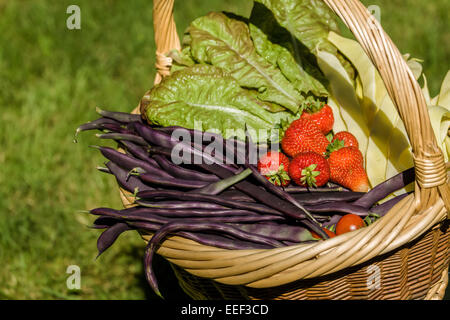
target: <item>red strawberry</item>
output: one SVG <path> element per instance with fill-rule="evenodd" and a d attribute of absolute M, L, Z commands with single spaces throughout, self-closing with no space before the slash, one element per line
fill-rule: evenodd
<path fill-rule="evenodd" d="M 327 161 L 324 157 L 317 153 L 313 152 L 305 152 L 297 155 L 291 162 L 289 169 L 289 175 L 293 181 L 297 184 L 301 186 L 312 187 L 319 187 L 325 185 L 329 181 L 330 175 L 330 169 L 329 165 Z"/>
<path fill-rule="evenodd" d="M 288 157 L 280 152 L 274 151 L 270 151 L 260 158 L 257 164 L 258 171 L 268 179 L 272 183 L 278 186 L 287 186 L 290 182 L 290 178 L 288 172 L 290 165 L 290 161 Z"/>
<path fill-rule="evenodd" d="M 367 192 L 369 189 L 369 185 L 367 173 L 363 167 L 357 167 L 353 168 L 350 168 L 344 172 L 344 174 L 339 176 L 335 181 L 337 183 L 353 191 L 358 192 Z"/>
<path fill-rule="evenodd" d="M 368 177 L 363 165 L 363 156 L 357 147 L 344 147 L 330 153 L 328 161 L 330 168 L 330 180 L 354 191 L 365 192 L 369 189 Z"/>
<path fill-rule="evenodd" d="M 343 142 L 343 146 L 347 147 L 352 146 L 356 147 L 357 149 L 359 146 L 359 144 L 355 136 L 349 132 L 347 131 L 342 131 L 337 133 L 336 133 L 331 141 L 332 143 L 336 140 L 344 141 Z"/>
<path fill-rule="evenodd" d="M 292 122 L 284 134 L 281 144 L 283 151 L 289 156 L 294 157 L 300 153 L 311 151 L 318 153 L 321 155 L 325 153 L 329 142 L 325 136 L 313 122 L 305 119 L 300 118 Z"/>
<path fill-rule="evenodd" d="M 308 119 L 316 124 L 321 131 L 325 135 L 331 131 L 333 127 L 334 123 L 334 119 L 333 112 L 330 106 L 326 104 L 320 103 L 311 104 L 306 107 L 300 118 L 304 119 Z"/>
<path fill-rule="evenodd" d="M 328 163 L 330 164 L 330 168 L 345 169 L 350 167 L 354 167 L 359 166 L 363 167 L 364 163 L 363 155 L 359 149 L 355 147 L 344 147 L 332 152 L 331 152 L 328 159 Z"/>

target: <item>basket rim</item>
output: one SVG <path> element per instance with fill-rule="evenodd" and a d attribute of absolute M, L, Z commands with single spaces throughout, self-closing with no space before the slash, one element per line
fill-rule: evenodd
<path fill-rule="evenodd" d="M 249 287 L 259 288 L 272 287 L 288 283 L 300 279 L 306 279 L 318 277 L 361 264 L 373 258 L 390 252 L 416 239 L 428 230 L 446 219 L 446 210 L 442 201 L 438 201 L 430 208 L 417 213 L 414 206 L 414 195 L 410 194 L 384 216 L 373 224 L 363 228 L 323 241 L 305 244 L 301 243 L 277 248 L 263 249 L 249 249 L 231 250 L 204 245 L 180 236 L 170 236 L 165 239 L 156 252 L 172 263 L 176 264 L 192 274 L 201 277 L 206 277 L 221 283 L 231 285 L 245 285 Z M 148 241 L 152 237 L 151 233 L 140 234 L 144 241 Z M 378 237 L 378 241 L 374 244 L 371 235 L 375 233 Z M 383 219 L 388 215 L 397 217 L 396 220 Z M 409 205 L 409 210 L 401 210 L 404 204 Z M 335 261 L 337 257 L 346 261 L 342 263 Z M 267 273 L 261 272 L 265 268 Z M 342 252 L 348 253 L 343 256 Z"/>

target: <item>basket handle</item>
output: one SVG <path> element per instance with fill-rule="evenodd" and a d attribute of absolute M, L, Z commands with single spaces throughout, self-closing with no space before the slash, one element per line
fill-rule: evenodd
<path fill-rule="evenodd" d="M 156 46 L 156 65 L 157 73 L 153 84 L 158 84 L 162 79 L 164 77 L 170 74 L 170 67 L 172 62 L 171 58 L 165 56 L 166 53 L 174 49 L 179 50 L 181 49 L 180 42 L 177 32 L 173 14 L 174 0 L 153 0 L 153 14 L 154 34 Z"/>
<path fill-rule="evenodd" d="M 420 87 L 398 49 L 382 28 L 380 24 L 370 13 L 359 0 L 323 0 L 342 20 L 351 31 L 375 66 L 378 70 L 390 96 L 405 126 L 412 148 L 416 174 L 416 193 L 419 209 L 423 206 L 427 206 L 432 192 L 436 197 L 435 188 L 437 187 L 450 217 L 450 188 L 447 182 L 447 173 L 443 154 L 437 143 L 430 121 L 427 105 Z M 163 54 L 173 49 L 180 49 L 180 43 L 177 33 L 173 16 L 173 10 L 174 0 L 154 0 L 153 13 L 156 48 L 156 61 L 157 75 L 155 79 L 155 84 L 159 83 L 163 77 L 169 74 L 169 70 L 172 60 Z"/>

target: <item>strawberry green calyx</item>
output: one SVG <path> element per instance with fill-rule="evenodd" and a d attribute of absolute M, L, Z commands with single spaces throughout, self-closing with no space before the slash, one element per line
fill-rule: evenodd
<path fill-rule="evenodd" d="M 287 172 L 284 168 L 284 164 L 280 164 L 280 165 L 277 171 L 272 171 L 265 175 L 271 183 L 277 186 L 283 186 L 287 185 L 290 181 L 291 180 Z"/>
<path fill-rule="evenodd" d="M 327 147 L 326 153 L 326 157 L 330 157 L 328 156 L 333 152 L 338 150 L 344 147 L 345 145 L 344 140 L 335 139 L 335 140 L 330 143 Z"/>
<path fill-rule="evenodd" d="M 327 140 L 331 143 L 334 137 L 334 135 L 332 131 L 330 132 L 326 135 Z"/>
<path fill-rule="evenodd" d="M 275 124 L 274 129 L 277 129 L 279 132 L 279 139 L 280 141 L 283 139 L 285 131 L 286 131 L 292 122 L 300 118 L 302 111 L 299 111 L 294 117 L 290 119 L 286 119 L 284 118 L 280 119 L 278 123 Z"/>
<path fill-rule="evenodd" d="M 275 130 L 276 128 L 279 132 L 279 136 L 280 142 L 282 138 L 283 139 L 285 131 L 286 131 L 290 124 L 290 122 L 289 121 L 285 119 L 281 119 L 279 123 L 277 123 L 274 127 Z"/>
<path fill-rule="evenodd" d="M 305 184 L 310 187 L 316 187 L 316 177 L 320 175 L 320 171 L 315 171 L 317 164 L 313 164 L 303 169 L 301 173 L 302 177 L 301 176 L 301 181 Z"/>
<path fill-rule="evenodd" d="M 303 109 L 305 111 L 309 113 L 314 113 L 319 111 L 324 107 L 325 103 L 323 101 L 319 101 L 313 100 L 309 102 L 304 104 Z"/>

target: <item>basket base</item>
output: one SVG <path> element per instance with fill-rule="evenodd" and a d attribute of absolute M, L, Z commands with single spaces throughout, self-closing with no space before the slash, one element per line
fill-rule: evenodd
<path fill-rule="evenodd" d="M 322 277 L 297 281 L 289 284 L 277 287 L 258 289 L 241 286 L 225 285 L 212 280 L 195 276 L 175 265 L 171 265 L 182 289 L 191 297 L 196 300 L 322 300 L 349 300 L 353 299 L 364 300 L 438 300 L 443 299 L 448 282 L 448 269 L 450 258 L 449 246 L 450 242 L 450 235 L 448 219 L 436 226 L 414 241 L 403 246 L 389 253 L 375 258 L 363 264 Z"/>

